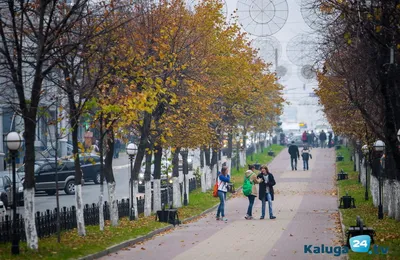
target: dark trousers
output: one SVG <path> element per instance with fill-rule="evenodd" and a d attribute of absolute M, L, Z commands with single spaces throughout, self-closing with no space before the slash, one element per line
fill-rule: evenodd
<path fill-rule="evenodd" d="M 291 164 L 292 170 L 296 169 L 297 171 L 297 157 L 291 157 Z"/>
<path fill-rule="evenodd" d="M 252 216 L 252 211 L 255 199 L 255 196 L 253 195 L 249 195 L 248 197 L 249 201 L 249 205 L 248 207 L 247 214 L 248 216 Z"/>
<path fill-rule="evenodd" d="M 304 170 L 308 170 L 309 168 L 309 160 L 308 159 L 306 160 L 303 159 L 303 168 Z"/>

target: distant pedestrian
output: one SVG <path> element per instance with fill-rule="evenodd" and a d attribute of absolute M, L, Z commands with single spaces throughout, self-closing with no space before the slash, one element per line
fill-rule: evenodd
<path fill-rule="evenodd" d="M 316 146 L 317 141 L 315 141 L 316 137 L 314 132 L 313 131 L 312 129 L 310 135 L 311 136 L 310 140 L 311 138 L 311 144 L 308 144 L 312 147 L 315 148 Z"/>
<path fill-rule="evenodd" d="M 313 141 L 313 137 L 311 133 L 312 132 L 307 132 L 307 142 L 309 147 L 312 147 Z"/>
<path fill-rule="evenodd" d="M 228 184 L 230 181 L 230 176 L 228 173 L 228 168 L 227 166 L 223 166 L 221 170 L 221 172 L 218 177 L 218 196 L 220 200 L 220 203 L 217 210 L 216 220 L 228 221 L 226 217 L 225 219 L 225 208 L 226 196 Z"/>
<path fill-rule="evenodd" d="M 312 155 L 311 155 L 310 151 L 307 146 L 305 146 L 302 151 L 301 154 L 303 161 L 303 170 L 306 171 L 304 170 L 309 170 L 309 159 L 312 159 Z"/>
<path fill-rule="evenodd" d="M 331 148 L 332 146 L 332 132 L 329 132 L 328 139 L 328 148 Z"/>
<path fill-rule="evenodd" d="M 244 195 L 248 197 L 249 203 L 246 216 L 245 215 L 245 219 L 249 220 L 253 219 L 252 215 L 252 211 L 255 199 L 257 196 L 257 189 L 255 185 L 257 182 L 258 184 L 260 180 L 257 179 L 257 174 L 253 171 L 255 170 L 255 166 L 253 165 L 249 165 L 249 170 L 245 171 L 245 175 L 243 187 L 243 191 Z"/>
<path fill-rule="evenodd" d="M 119 154 L 121 146 L 121 142 L 120 139 L 116 138 L 115 140 L 114 147 L 114 159 L 119 158 Z"/>
<path fill-rule="evenodd" d="M 259 189 L 259 199 L 261 200 L 262 206 L 262 210 L 260 219 L 264 219 L 265 217 L 265 211 L 266 201 L 268 202 L 269 214 L 269 219 L 273 219 L 277 218 L 273 215 L 272 202 L 274 199 L 274 191 L 273 187 L 276 183 L 273 175 L 269 171 L 268 167 L 264 164 L 261 168 L 261 173 L 256 177 L 260 180 Z"/>
<path fill-rule="evenodd" d="M 300 159 L 300 156 L 298 146 L 294 144 L 294 141 L 292 141 L 292 143 L 289 147 L 288 151 L 290 155 L 291 159 L 291 166 L 292 170 L 297 170 L 297 159 Z"/>
<path fill-rule="evenodd" d="M 303 144 L 307 144 L 308 140 L 307 132 L 305 130 L 302 135 L 302 138 Z"/>
<path fill-rule="evenodd" d="M 325 148 L 326 146 L 326 141 L 327 137 L 325 132 L 323 131 L 325 130 L 322 130 L 319 136 L 320 144 L 321 144 L 321 148 Z"/>

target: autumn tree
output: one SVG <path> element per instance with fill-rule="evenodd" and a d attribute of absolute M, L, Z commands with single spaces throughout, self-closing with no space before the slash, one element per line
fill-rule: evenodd
<path fill-rule="evenodd" d="M 88 9 L 91 2 L 87 0 L 77 0 L 72 4 L 68 4 L 64 1 L 41 1 L 37 2 L 15 1 L 8 1 L 2 11 L 0 26 L 1 45 L 0 50 L 5 66 L 1 66 L 1 75 L 16 94 L 17 100 L 13 107 L 23 119 L 24 123 L 25 155 L 25 176 L 24 181 L 25 215 L 24 221 L 28 247 L 32 249 L 38 249 L 38 239 L 35 225 L 34 196 L 34 172 L 35 150 L 34 144 L 36 129 L 37 115 L 44 89 L 43 84 L 46 78 L 60 63 L 71 52 L 79 48 L 83 40 L 94 35 L 80 35 L 76 28 L 90 16 L 97 13 L 97 7 L 93 5 Z M 76 37 L 67 42 L 68 36 L 77 32 Z"/>

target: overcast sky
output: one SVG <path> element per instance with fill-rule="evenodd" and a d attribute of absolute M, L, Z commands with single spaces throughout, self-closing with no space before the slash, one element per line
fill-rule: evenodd
<path fill-rule="evenodd" d="M 231 14 L 237 9 L 240 21 L 248 32 L 255 34 L 270 34 L 278 40 L 281 49 L 278 63 L 288 69 L 289 72 L 280 83 L 285 86 L 285 98 L 292 103 L 291 108 L 285 111 L 291 111 L 291 118 L 296 118 L 293 111 L 297 111 L 297 122 L 304 121 L 310 126 L 320 124 L 323 113 L 317 111 L 321 108 L 313 104 L 317 104 L 317 98 L 307 97 L 318 84 L 315 80 L 304 84 L 299 72 L 301 67 L 290 62 L 287 56 L 287 45 L 293 37 L 305 34 L 307 38 L 312 38 L 318 35 L 306 23 L 301 15 L 300 6 L 300 0 L 226 0 L 226 4 L 228 15 L 228 21 Z M 304 52 L 303 55 L 307 56 L 310 51 L 306 43 L 302 46 L 294 44 L 288 44 L 292 53 Z M 258 36 L 248 34 L 249 39 L 256 39 Z M 273 61 L 273 71 L 275 68 L 275 61 Z M 249 14 L 248 10 L 251 10 L 251 14 Z M 264 13 L 259 11 L 264 9 Z M 307 15 L 312 20 L 312 16 Z M 264 42 L 263 37 L 260 42 Z M 287 15 L 287 21 L 284 20 Z M 267 54 L 272 54 L 268 51 Z"/>

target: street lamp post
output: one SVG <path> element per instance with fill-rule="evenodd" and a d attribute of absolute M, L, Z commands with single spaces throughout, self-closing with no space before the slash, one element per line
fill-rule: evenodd
<path fill-rule="evenodd" d="M 130 161 L 130 182 L 129 180 L 130 186 L 130 219 L 131 221 L 135 219 L 136 216 L 134 216 L 134 211 L 133 204 L 134 206 L 133 200 L 136 198 L 133 198 L 133 160 L 137 152 L 137 146 L 133 143 L 129 143 L 127 146 L 126 151 L 129 157 Z"/>
<path fill-rule="evenodd" d="M 184 192 L 183 205 L 186 206 L 188 205 L 187 193 L 186 180 L 186 176 L 188 172 L 188 164 L 187 160 L 188 156 L 188 149 L 184 148 L 183 147 L 181 151 L 182 159 L 182 165 L 184 180 Z"/>
<path fill-rule="evenodd" d="M 364 155 L 365 173 L 365 200 L 367 200 L 369 199 L 368 190 L 368 161 L 367 161 L 369 153 L 369 150 L 367 145 L 363 145 L 362 150 Z"/>
<path fill-rule="evenodd" d="M 378 219 L 383 219 L 383 215 L 382 196 L 382 170 L 384 170 L 384 157 L 383 159 L 380 166 L 378 179 L 379 187 L 379 198 L 378 215 Z M 377 140 L 374 144 L 374 149 L 375 151 L 381 153 L 379 154 L 383 154 L 382 157 L 384 156 L 385 148 L 385 144 L 383 141 L 379 140 Z"/>
<path fill-rule="evenodd" d="M 240 145 L 240 138 L 239 133 L 236 137 L 236 169 L 239 173 L 240 159 L 239 155 Z"/>
<path fill-rule="evenodd" d="M 356 143 L 356 147 L 358 154 L 358 182 L 361 183 L 361 153 L 360 144 L 361 144 L 359 140 L 357 140 Z"/>
<path fill-rule="evenodd" d="M 18 149 L 21 147 L 22 142 L 22 138 L 19 133 L 15 132 L 11 132 L 7 134 L 6 140 L 7 146 L 10 151 L 12 162 L 12 177 L 13 181 L 12 185 L 13 185 L 12 189 L 13 209 L 13 232 L 11 252 L 14 256 L 15 255 L 19 254 L 20 250 L 19 249 L 19 237 L 17 233 L 17 218 L 16 191 L 16 158 Z"/>

